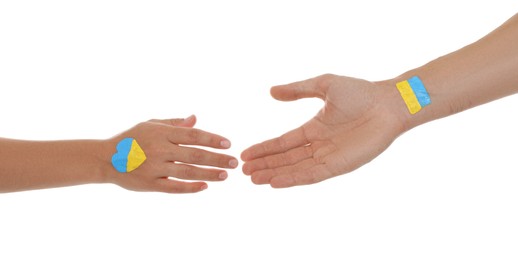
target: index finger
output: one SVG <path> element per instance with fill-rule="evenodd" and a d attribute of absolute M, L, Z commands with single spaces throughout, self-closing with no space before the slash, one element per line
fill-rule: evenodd
<path fill-rule="evenodd" d="M 194 145 L 204 146 L 209 147 L 221 149 L 225 149 L 230 148 L 231 144 L 228 139 L 218 135 L 201 130 L 193 128 L 178 127 L 174 127 L 170 133 L 168 137 L 169 141 L 175 144 Z"/>

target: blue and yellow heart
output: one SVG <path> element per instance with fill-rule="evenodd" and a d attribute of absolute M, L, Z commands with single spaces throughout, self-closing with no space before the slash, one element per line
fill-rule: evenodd
<path fill-rule="evenodd" d="M 112 164 L 117 171 L 123 173 L 130 172 L 134 170 L 140 166 L 146 160 L 146 156 L 144 152 L 140 146 L 134 138 L 125 138 L 119 142 L 116 147 L 117 151 L 112 157 Z"/>

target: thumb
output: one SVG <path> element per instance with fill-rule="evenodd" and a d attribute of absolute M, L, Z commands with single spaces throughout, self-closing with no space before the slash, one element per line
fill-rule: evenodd
<path fill-rule="evenodd" d="M 150 120 L 153 122 L 155 122 L 169 125 L 173 126 L 184 127 L 192 127 L 195 125 L 196 121 L 196 116 L 194 115 L 192 115 L 186 118 L 168 119 L 158 120 L 160 119 L 156 119 Z"/>
<path fill-rule="evenodd" d="M 278 100 L 283 101 L 290 101 L 297 100 L 302 98 L 306 98 L 317 97 L 321 99 L 325 99 L 326 92 L 331 79 L 333 75 L 324 75 L 302 81 L 292 83 L 284 85 L 275 86 L 271 88 L 271 93 L 272 97 Z"/>

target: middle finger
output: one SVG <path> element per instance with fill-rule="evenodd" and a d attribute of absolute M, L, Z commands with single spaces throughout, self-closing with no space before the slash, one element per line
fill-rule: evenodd
<path fill-rule="evenodd" d="M 236 168 L 238 165 L 238 161 L 233 157 L 228 155 L 211 152 L 202 149 L 191 147 L 180 146 L 176 146 L 175 152 L 170 156 L 169 161 L 175 161 L 190 164 L 219 167 L 220 168 Z"/>

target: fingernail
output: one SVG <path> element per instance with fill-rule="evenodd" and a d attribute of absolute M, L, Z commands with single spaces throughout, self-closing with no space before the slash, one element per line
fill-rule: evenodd
<path fill-rule="evenodd" d="M 220 146 L 223 148 L 230 148 L 231 145 L 230 141 L 226 140 L 224 140 L 220 142 Z"/>
<path fill-rule="evenodd" d="M 200 187 L 200 191 L 202 191 L 208 188 L 208 185 L 207 184 L 204 184 Z"/>
<path fill-rule="evenodd" d="M 235 159 L 231 159 L 229 162 L 229 166 L 232 168 L 236 168 L 238 165 L 238 161 Z"/>
<path fill-rule="evenodd" d="M 220 180 L 225 180 L 228 176 L 227 172 L 224 172 L 224 171 L 220 173 L 218 177 L 219 177 Z"/>
<path fill-rule="evenodd" d="M 251 175 L 251 173 L 248 166 L 250 164 L 245 163 L 242 168 L 243 173 L 246 175 Z"/>
<path fill-rule="evenodd" d="M 186 121 L 191 119 L 195 116 L 193 115 L 188 116 L 190 117 L 184 118 L 184 121 Z"/>

